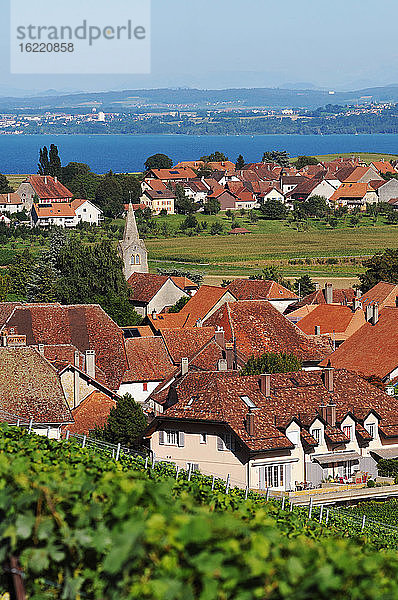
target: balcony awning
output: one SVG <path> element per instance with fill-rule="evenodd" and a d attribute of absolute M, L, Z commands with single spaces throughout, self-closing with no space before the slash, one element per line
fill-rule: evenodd
<path fill-rule="evenodd" d="M 391 459 L 398 458 L 398 447 L 396 448 L 383 448 L 375 450 L 371 449 L 371 454 L 372 454 L 379 458 L 384 459 Z"/>
<path fill-rule="evenodd" d="M 360 459 L 360 455 L 354 451 L 348 451 L 346 452 L 334 452 L 326 454 L 312 455 L 312 461 L 315 461 L 322 465 L 322 464 L 337 463 L 343 463 L 349 461 L 356 461 Z"/>

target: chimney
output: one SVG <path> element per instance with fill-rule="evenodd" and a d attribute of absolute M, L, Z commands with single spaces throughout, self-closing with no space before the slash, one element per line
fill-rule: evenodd
<path fill-rule="evenodd" d="M 247 433 L 251 436 L 255 435 L 254 434 L 254 420 L 255 416 L 254 413 L 250 412 L 246 415 L 246 421 L 245 425 Z"/>
<path fill-rule="evenodd" d="M 225 348 L 226 352 L 227 368 L 229 370 L 234 370 L 234 365 L 235 361 L 233 344 L 231 343 L 227 343 Z"/>
<path fill-rule="evenodd" d="M 155 320 L 157 319 L 157 312 L 155 308 L 152 312 L 152 319 Z"/>
<path fill-rule="evenodd" d="M 218 345 L 223 349 L 225 349 L 225 334 L 223 328 L 218 327 L 215 333 L 215 340 Z"/>
<path fill-rule="evenodd" d="M 10 193 L 7 194 L 8 202 L 10 202 Z"/>
<path fill-rule="evenodd" d="M 42 355 L 44 356 L 44 344 L 38 344 L 38 352 Z"/>
<path fill-rule="evenodd" d="M 328 405 L 324 405 L 320 407 L 320 413 L 324 421 L 332 427 L 335 427 L 336 423 L 336 405 L 332 402 L 334 401 L 330 401 Z"/>
<path fill-rule="evenodd" d="M 197 319 L 196 323 L 196 327 L 201 328 L 202 326 L 202 321 L 199 317 L 199 319 Z"/>
<path fill-rule="evenodd" d="M 372 312 L 371 323 L 372 325 L 376 325 L 378 323 L 379 317 L 379 307 L 378 303 L 375 303 L 372 308 Z"/>
<path fill-rule="evenodd" d="M 321 327 L 318 325 L 316 325 L 315 328 L 315 336 L 320 336 L 321 334 Z"/>
<path fill-rule="evenodd" d="M 329 367 L 324 369 L 324 384 L 328 392 L 332 393 L 334 390 L 334 369 L 331 367 Z"/>
<path fill-rule="evenodd" d="M 47 176 L 46 177 L 45 175 L 44 180 L 45 185 L 47 185 L 48 181 Z"/>
<path fill-rule="evenodd" d="M 368 304 L 366 307 L 366 321 L 369 322 L 370 322 L 373 315 L 373 308 L 371 304 Z"/>
<path fill-rule="evenodd" d="M 325 296 L 326 304 L 332 304 L 333 302 L 333 284 L 329 283 L 326 283 L 325 288 Z"/>
<path fill-rule="evenodd" d="M 359 298 L 357 297 L 355 297 L 353 303 L 353 307 L 354 311 L 355 311 L 361 308 L 361 302 Z"/>
<path fill-rule="evenodd" d="M 227 371 L 227 360 L 225 359 L 219 359 L 217 367 L 218 372 L 219 371 Z"/>
<path fill-rule="evenodd" d="M 315 282 L 315 290 L 318 291 L 319 291 L 320 287 L 320 286 L 319 282 Z"/>
<path fill-rule="evenodd" d="M 395 301 L 395 305 L 398 309 L 398 296 L 397 295 Z"/>
<path fill-rule="evenodd" d="M 188 372 L 188 359 L 187 357 L 183 357 L 181 360 L 181 375 L 183 376 L 187 374 Z"/>
<path fill-rule="evenodd" d="M 2 332 L 1 335 L 1 346 L 3 347 L 7 347 L 8 343 L 7 342 L 7 336 L 5 332 Z"/>
<path fill-rule="evenodd" d="M 264 394 L 267 399 L 271 396 L 271 374 L 261 374 L 259 379 L 260 391 Z"/>
<path fill-rule="evenodd" d="M 87 375 L 93 379 L 95 379 L 96 372 L 95 361 L 95 351 L 93 350 L 86 350 L 85 355 L 85 363 L 86 371 Z"/>
<path fill-rule="evenodd" d="M 356 290 L 355 296 L 356 298 L 360 298 L 361 296 L 361 291 L 358 287 Z"/>
<path fill-rule="evenodd" d="M 80 367 L 80 356 L 79 351 L 76 350 L 74 353 L 74 366 L 78 368 Z"/>
<path fill-rule="evenodd" d="M 57 176 L 54 176 L 54 179 L 55 183 L 58 183 L 58 179 Z"/>

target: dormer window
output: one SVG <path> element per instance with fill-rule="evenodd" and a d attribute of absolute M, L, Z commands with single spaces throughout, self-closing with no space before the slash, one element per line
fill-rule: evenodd
<path fill-rule="evenodd" d="M 365 428 L 371 436 L 373 440 L 374 439 L 376 434 L 376 424 L 374 423 L 370 423 L 366 425 L 365 424 Z"/>
<path fill-rule="evenodd" d="M 321 443 L 322 435 L 322 430 L 319 428 L 315 428 L 310 432 L 312 436 L 317 442 L 319 444 Z"/>
<path fill-rule="evenodd" d="M 344 426 L 343 428 L 343 432 L 346 437 L 351 441 L 352 439 L 352 426 Z"/>

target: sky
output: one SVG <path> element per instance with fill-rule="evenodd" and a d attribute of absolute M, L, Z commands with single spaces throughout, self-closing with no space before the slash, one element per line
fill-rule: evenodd
<path fill-rule="evenodd" d="M 152 55 L 151 74 L 145 75 L 11 75 L 9 51 L 9 13 L 11 0 L 0 0 L 0 95 L 32 93 L 42 93 L 48 90 L 67 91 L 100 91 L 162 87 L 194 87 L 212 89 L 235 87 L 317 87 L 332 90 L 349 90 L 381 85 L 398 84 L 398 46 L 396 42 L 396 24 L 398 20 L 398 0 L 379 0 L 377 4 L 372 0 L 278 0 L 203 0 L 196 2 L 189 0 L 141 0 L 152 4 L 152 24 L 151 33 Z M 110 0 L 81 0 L 91 16 Z M 67 7 L 67 2 L 59 2 L 60 7 Z"/>

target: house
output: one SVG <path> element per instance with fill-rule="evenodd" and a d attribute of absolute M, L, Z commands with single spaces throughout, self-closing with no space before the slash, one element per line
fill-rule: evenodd
<path fill-rule="evenodd" d="M 169 214 L 175 214 L 175 201 L 176 197 L 174 192 L 166 187 L 164 189 L 158 190 L 148 189 L 143 192 L 139 202 L 150 208 L 154 215 L 158 215 L 163 209 Z"/>
<path fill-rule="evenodd" d="M 85 377 L 96 381 L 100 380 L 106 388 L 116 393 L 120 387 L 123 374 L 128 367 L 124 343 L 123 330 L 97 305 L 74 305 L 64 306 L 57 303 L 52 304 L 27 304 L 15 306 L 1 327 L 2 336 L 16 335 L 25 337 L 27 346 L 37 348 L 42 345 L 45 352 L 45 346 L 57 346 L 58 358 L 51 359 L 61 363 L 61 367 L 71 363 L 76 365 L 74 355 L 75 350 L 84 356 L 80 358 L 79 367 L 81 371 L 85 371 Z M 60 346 L 66 346 L 70 349 L 64 349 L 62 358 Z M 73 379 L 73 373 L 69 376 Z"/>
<path fill-rule="evenodd" d="M 291 192 L 300 184 L 302 184 L 305 179 L 302 175 L 283 175 L 282 173 L 280 180 L 280 188 L 285 196 L 290 192 Z"/>
<path fill-rule="evenodd" d="M 33 204 L 31 210 L 31 223 L 32 227 L 37 227 L 46 228 L 54 226 L 65 228 L 69 228 L 76 227 L 77 223 L 76 213 L 72 207 L 71 203 L 57 202 L 52 204 L 48 203 L 44 205 L 38 204 Z"/>
<path fill-rule="evenodd" d="M 270 200 L 285 203 L 285 197 L 277 184 L 273 184 L 269 185 L 269 183 L 260 181 L 252 184 L 253 193 L 255 194 L 258 200 L 262 203 Z"/>
<path fill-rule="evenodd" d="M 244 235 L 252 233 L 251 231 L 245 228 L 240 227 L 236 227 L 227 232 L 229 236 L 230 235 Z"/>
<path fill-rule="evenodd" d="M 388 282 L 382 282 L 384 281 L 378 283 L 360 297 L 360 301 L 364 311 L 369 305 L 373 305 L 377 303 L 380 311 L 386 307 L 398 307 L 398 285 Z"/>
<path fill-rule="evenodd" d="M 103 215 L 103 211 L 90 201 L 91 200 L 80 199 L 76 199 L 71 202 L 71 206 L 75 213 L 77 219 L 77 223 L 84 222 L 93 225 L 99 226 L 104 219 Z"/>
<path fill-rule="evenodd" d="M 389 179 L 391 180 L 379 182 L 380 184 L 377 188 L 377 194 L 380 202 L 389 202 L 390 200 L 398 197 L 398 180 L 394 178 Z M 373 182 L 370 183 L 373 185 Z"/>
<path fill-rule="evenodd" d="M 2 345 L 0 349 L 0 391 L 1 405 L 0 409 L 1 419 L 15 425 L 19 419 L 27 423 L 32 420 L 34 433 L 41 433 L 53 438 L 59 438 L 61 427 L 68 424 L 73 423 L 73 418 L 65 397 L 57 371 L 52 366 L 35 348 L 7 346 L 7 339 L 2 335 Z"/>
<path fill-rule="evenodd" d="M 396 171 L 390 162 L 389 162 L 384 159 L 383 159 L 379 161 L 373 161 L 370 166 L 374 168 L 380 175 L 385 175 L 388 173 L 392 174 L 396 174 Z"/>
<path fill-rule="evenodd" d="M 197 292 L 178 313 L 156 314 L 148 314 L 148 321 L 153 331 L 158 335 L 162 329 L 194 327 L 201 327 L 203 322 L 208 318 L 221 306 L 226 302 L 232 302 L 236 300 L 235 296 L 227 289 L 214 286 L 202 285 Z"/>
<path fill-rule="evenodd" d="M 225 479 L 229 476 L 232 485 L 252 489 L 295 490 L 297 484 L 305 481 L 317 485 L 329 477 L 350 478 L 357 472 L 377 473 L 377 456 L 387 449 L 398 457 L 398 408 L 393 398 L 355 374 L 343 368 L 268 375 L 240 377 L 237 372 L 188 372 L 170 385 L 164 405 L 164 411 L 151 422 L 147 431 L 151 449 L 157 459 L 174 462 L 179 467 L 197 469 L 203 473 Z"/>
<path fill-rule="evenodd" d="M 232 162 L 227 160 L 225 161 L 210 162 L 196 161 L 184 161 L 177 164 L 173 169 L 188 168 L 197 170 L 205 166 L 213 170 L 218 171 L 235 171 L 235 164 Z"/>
<path fill-rule="evenodd" d="M 170 277 L 175 284 L 176 285 L 190 296 L 193 296 L 198 291 L 199 287 L 199 285 L 188 278 L 184 276 L 170 276 Z"/>
<path fill-rule="evenodd" d="M 262 280 L 236 279 L 226 287 L 238 300 L 268 300 L 270 304 L 282 313 L 293 303 L 297 301 L 298 297 L 295 293 L 281 285 L 271 280 Z"/>
<path fill-rule="evenodd" d="M 149 172 L 148 177 L 150 178 L 152 177 L 160 180 L 164 183 L 172 182 L 187 181 L 191 179 L 197 179 L 197 174 L 189 167 L 181 167 L 183 168 L 161 169 L 153 169 Z"/>
<path fill-rule="evenodd" d="M 162 312 L 167 307 L 171 307 L 180 299 L 184 297 L 188 298 L 189 294 L 182 289 L 168 276 L 148 273 L 133 273 L 127 281 L 130 291 L 130 300 L 138 314 L 144 317 Z"/>
<path fill-rule="evenodd" d="M 144 241 L 140 238 L 136 222 L 133 206 L 130 202 L 128 209 L 123 236 L 123 240 L 120 240 L 118 246 L 118 252 L 123 262 L 123 273 L 127 281 L 134 273 L 148 273 L 147 251 Z"/>
<path fill-rule="evenodd" d="M 56 177 L 37 175 L 31 175 L 21 183 L 16 192 L 22 200 L 24 208 L 28 211 L 30 211 L 35 200 L 41 204 L 51 204 L 56 202 L 69 203 L 72 201 L 73 196 L 72 192 L 65 187 Z"/>
<path fill-rule="evenodd" d="M 332 195 L 329 200 L 331 205 L 337 207 L 343 207 L 345 206 L 349 209 L 359 208 L 361 210 L 366 210 L 366 204 L 376 204 L 379 200 L 377 193 L 369 183 L 352 183 L 344 182 Z"/>
<path fill-rule="evenodd" d="M 398 308 L 384 307 L 380 314 L 378 304 L 372 304 L 367 307 L 366 316 L 368 321 L 340 346 L 329 358 L 331 366 L 338 368 L 345 368 L 367 377 L 374 376 L 388 382 L 394 380 L 398 375 Z"/>
<path fill-rule="evenodd" d="M 4 213 L 4 212 L 12 214 L 23 210 L 23 203 L 21 199 L 17 193 L 5 193 L 0 195 L 0 212 Z"/>
<path fill-rule="evenodd" d="M 103 427 L 106 423 L 111 410 L 116 407 L 116 400 L 99 391 L 94 391 L 84 399 L 77 407 L 72 410 L 72 415 L 75 422 L 63 428 L 63 436 L 68 430 L 71 435 L 89 435 L 94 431 L 96 427 Z"/>
<path fill-rule="evenodd" d="M 218 327 L 224 329 L 226 342 L 232 343 L 241 356 L 246 357 L 246 361 L 251 357 L 258 357 L 269 352 L 285 352 L 293 354 L 303 362 L 303 366 L 307 368 L 315 367 L 327 356 L 332 353 L 332 346 L 328 341 L 321 338 L 310 338 L 291 322 L 266 300 L 250 300 L 246 301 L 227 302 L 209 317 L 204 320 L 204 325 Z"/>
<path fill-rule="evenodd" d="M 368 183 L 372 180 L 382 180 L 383 178 L 379 173 L 377 169 L 371 165 L 369 166 L 357 166 L 352 172 L 345 180 L 345 183 Z"/>
<path fill-rule="evenodd" d="M 326 283 L 324 289 L 319 289 L 305 296 L 300 300 L 288 307 L 287 312 L 290 313 L 307 305 L 328 304 L 334 304 L 347 305 L 352 304 L 357 293 L 353 288 L 341 289 L 334 289 L 333 284 L 330 283 Z"/>
<path fill-rule="evenodd" d="M 238 210 L 237 203 L 237 197 L 232 193 L 228 190 L 220 186 L 212 190 L 208 195 L 208 199 L 213 199 L 217 200 L 220 204 L 220 211 L 233 210 Z"/>
<path fill-rule="evenodd" d="M 324 179 L 316 177 L 312 179 L 308 179 L 302 176 L 302 181 L 295 187 L 291 191 L 286 194 L 287 201 L 298 201 L 300 202 L 305 201 L 314 196 L 320 196 L 328 200 L 335 192 L 337 186 L 333 186 L 331 183 Z"/>
<path fill-rule="evenodd" d="M 309 314 L 300 319 L 296 326 L 307 335 L 322 336 L 326 336 L 332 341 L 334 349 L 338 346 L 352 335 L 366 323 L 365 315 L 358 299 L 358 307 L 354 310 L 347 306 L 332 304 L 319 304 L 313 307 Z"/>

